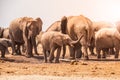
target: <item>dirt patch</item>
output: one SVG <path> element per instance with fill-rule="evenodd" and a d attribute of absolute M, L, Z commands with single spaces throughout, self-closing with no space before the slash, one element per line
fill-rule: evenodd
<path fill-rule="evenodd" d="M 27 58 L 24 56 L 17 56 L 7 55 L 7 58 L 3 60 L 0 60 L 0 75 L 39 75 L 56 76 L 70 77 L 73 76 L 79 77 L 83 76 L 82 77 L 86 76 L 97 77 L 109 77 L 113 76 L 120 77 L 120 62 L 118 61 L 96 61 L 90 60 L 91 61 L 78 60 L 80 61 L 75 63 L 77 64 L 72 64 L 69 62 L 61 62 L 57 64 L 55 63 L 45 63 L 43 62 L 43 58 L 42 54 L 41 56 L 36 56 L 32 58 Z"/>
<path fill-rule="evenodd" d="M 115 60 L 113 55 L 110 56 L 106 59 L 98 60 L 96 56 L 89 56 L 91 60 L 85 61 L 81 59 L 77 61 L 79 62 L 74 62 L 72 63 L 68 61 L 60 61 L 60 63 L 44 63 L 44 59 L 42 54 L 38 55 L 40 56 L 35 56 L 31 58 L 27 58 L 27 57 L 23 55 L 24 56 L 15 56 L 8 54 L 6 54 L 6 58 L 4 59 L 0 59 L 0 77 L 8 76 L 14 76 L 12 75 L 19 77 L 17 76 L 26 75 L 37 75 L 48 76 L 71 77 L 77 77 L 84 78 L 82 77 L 98 78 L 114 78 L 116 79 L 120 77 L 120 59 L 117 59 Z M 69 54 L 64 58 L 68 59 Z M 61 79 L 59 80 L 63 80 L 65 79 Z M 5 80 L 9 80 L 8 79 L 5 79 Z M 74 78 L 70 79 L 72 80 Z M 9 79 L 10 80 L 12 80 L 13 79 Z M 1 78 L 0 80 L 2 80 Z M 52 80 L 51 78 L 50 80 Z M 102 80 L 104 79 L 100 79 Z"/>

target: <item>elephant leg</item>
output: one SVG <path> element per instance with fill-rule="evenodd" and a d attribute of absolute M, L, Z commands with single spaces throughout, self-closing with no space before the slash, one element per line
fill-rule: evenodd
<path fill-rule="evenodd" d="M 16 48 L 16 55 L 21 55 L 20 46 L 21 45 L 17 45 Z"/>
<path fill-rule="evenodd" d="M 43 47 L 44 58 L 44 62 L 47 63 L 47 56 L 46 51 Z"/>
<path fill-rule="evenodd" d="M 25 53 L 25 49 L 26 51 L 25 46 L 25 45 L 20 46 L 22 47 L 22 52 Z"/>
<path fill-rule="evenodd" d="M 77 58 L 81 58 L 82 57 L 82 53 L 81 49 L 76 49 L 75 52 L 75 57 Z"/>
<path fill-rule="evenodd" d="M 10 53 L 8 49 L 8 47 L 5 52 L 5 53 L 9 54 Z"/>
<path fill-rule="evenodd" d="M 120 57 L 119 56 L 119 47 L 115 47 L 116 50 L 115 57 L 116 58 Z"/>
<path fill-rule="evenodd" d="M 16 53 L 15 48 L 15 43 L 12 43 L 12 55 L 16 54 L 15 51 Z"/>
<path fill-rule="evenodd" d="M 14 39 L 12 35 L 12 31 L 11 33 L 10 31 L 9 36 L 12 42 L 12 55 L 16 54 L 15 53 L 15 43 Z"/>
<path fill-rule="evenodd" d="M 64 59 L 66 52 L 66 45 L 63 45 L 63 51 L 62 58 Z"/>
<path fill-rule="evenodd" d="M 69 46 L 68 46 L 70 54 L 70 57 L 74 59 L 75 59 L 75 49 L 73 47 Z"/>
<path fill-rule="evenodd" d="M 95 55 L 94 51 L 94 47 L 90 46 L 88 47 L 90 48 L 88 48 L 90 52 L 91 55 Z"/>
<path fill-rule="evenodd" d="M 106 53 L 109 52 L 105 49 L 103 49 L 103 51 L 102 58 L 106 58 Z"/>
<path fill-rule="evenodd" d="M 87 60 L 89 59 L 87 50 L 87 46 L 82 46 L 83 53 L 84 55 L 84 59 Z"/>
<path fill-rule="evenodd" d="M 55 63 L 59 63 L 59 59 L 61 51 L 61 47 L 60 46 L 57 50 L 57 55 L 56 56 Z"/>
<path fill-rule="evenodd" d="M 25 46 L 26 44 L 26 53 L 28 58 L 31 57 L 33 57 L 32 51 L 32 47 L 31 40 L 27 40 L 29 41 L 26 41 Z"/>
<path fill-rule="evenodd" d="M 116 54 L 115 53 L 114 48 L 110 48 L 110 52 L 108 52 L 112 55 Z"/>
<path fill-rule="evenodd" d="M 101 57 L 100 51 L 102 50 L 96 49 L 97 54 L 97 58 L 100 59 Z"/>
<path fill-rule="evenodd" d="M 7 49 L 3 49 L 2 51 L 1 49 L 1 58 L 5 58 L 5 50 Z"/>
<path fill-rule="evenodd" d="M 29 54 L 32 58 L 33 56 L 32 52 L 33 46 L 31 40 L 29 42 Z"/>
<path fill-rule="evenodd" d="M 36 55 L 39 55 L 37 51 L 37 47 L 35 37 L 33 37 L 32 40 L 32 44 L 34 48 L 34 51 Z"/>
<path fill-rule="evenodd" d="M 82 56 L 81 45 L 79 44 L 78 43 L 75 47 L 75 58 L 81 58 Z"/>
<path fill-rule="evenodd" d="M 81 40 L 80 43 L 82 47 L 82 51 L 84 59 L 87 60 L 89 59 L 87 50 L 88 48 L 88 46 L 87 42 L 88 44 L 87 37 L 84 36 Z"/>
<path fill-rule="evenodd" d="M 56 49 L 54 46 L 53 48 L 51 48 L 50 52 L 49 61 L 51 64 L 54 59 L 54 53 Z"/>

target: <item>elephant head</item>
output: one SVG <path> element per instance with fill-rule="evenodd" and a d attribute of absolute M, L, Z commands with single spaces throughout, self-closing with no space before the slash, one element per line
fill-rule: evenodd
<path fill-rule="evenodd" d="M 25 25 L 27 26 L 25 28 L 27 29 L 25 29 L 27 33 L 28 37 L 28 39 L 31 37 L 36 37 L 42 29 L 42 24 L 43 24 L 41 19 L 39 18 L 34 19 L 36 20 L 32 19 L 31 21 L 31 19 L 27 21 Z"/>
<path fill-rule="evenodd" d="M 3 46 L 4 45 L 7 49 L 7 47 L 12 47 L 12 41 L 10 39 L 2 38 L 0 40 L 0 44 L 1 42 Z"/>

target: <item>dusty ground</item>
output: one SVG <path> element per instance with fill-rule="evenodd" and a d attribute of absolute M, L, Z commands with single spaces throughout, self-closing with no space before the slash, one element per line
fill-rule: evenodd
<path fill-rule="evenodd" d="M 44 63 L 43 60 L 43 55 L 32 57 L 34 58 L 27 58 L 24 56 L 15 56 L 8 54 L 6 55 L 6 59 L 0 59 L 0 80 L 2 80 L 3 77 L 8 76 L 13 76 L 30 75 L 36 75 L 53 76 L 70 77 L 80 77 L 82 78 L 87 77 L 91 80 L 90 78 L 96 78 L 94 77 L 100 78 L 104 78 L 105 79 L 110 80 L 109 78 L 112 78 L 111 80 L 115 79 L 116 80 L 118 77 L 118 80 L 119 80 L 120 74 L 120 61 L 119 59 L 115 61 L 112 60 L 98 61 L 95 56 L 90 56 L 90 58 L 95 58 L 93 59 L 88 60 L 90 61 L 78 60 L 80 61 L 74 64 L 69 63 L 71 62 L 66 62 L 60 61 L 60 63 Z M 12 78 L 8 80 L 16 80 Z M 66 80 L 64 79 L 59 79 L 62 80 Z M 33 80 L 37 80 L 39 79 L 35 79 Z M 113 58 L 113 56 L 110 57 Z M 7 80 L 9 79 L 4 79 Z M 54 79 L 49 79 L 52 80 Z M 31 78 L 30 80 L 32 80 Z M 102 80 L 104 79 L 100 79 Z"/>

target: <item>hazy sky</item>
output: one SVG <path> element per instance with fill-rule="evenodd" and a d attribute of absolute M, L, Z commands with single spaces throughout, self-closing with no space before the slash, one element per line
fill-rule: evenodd
<path fill-rule="evenodd" d="M 78 15 L 82 14 L 87 17 L 91 19 L 93 21 L 105 21 L 114 22 L 120 20 L 120 0 L 0 0 L 0 26 L 3 27 L 8 27 L 10 23 L 10 21 L 16 18 L 25 16 L 29 16 L 34 18 L 39 17 L 42 19 L 43 23 L 43 30 L 45 30 L 54 22 L 61 19 L 62 16 Z"/>

